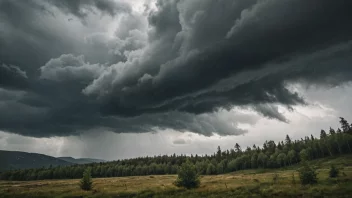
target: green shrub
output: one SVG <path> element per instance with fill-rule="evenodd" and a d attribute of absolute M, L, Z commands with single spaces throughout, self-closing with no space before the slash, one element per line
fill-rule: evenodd
<path fill-rule="evenodd" d="M 83 177 L 80 182 L 80 187 L 83 191 L 84 190 L 88 191 L 92 189 L 92 183 L 91 174 L 91 170 L 92 169 L 89 168 L 85 169 L 85 170 L 83 174 Z"/>
<path fill-rule="evenodd" d="M 174 184 L 179 187 L 184 187 L 188 189 L 192 188 L 196 188 L 199 187 L 200 183 L 199 174 L 198 176 L 195 166 L 189 161 L 187 161 L 181 165 L 178 172 L 178 177 Z"/>
<path fill-rule="evenodd" d="M 329 177 L 333 178 L 338 177 L 339 173 L 339 170 L 333 165 L 332 164 L 329 172 Z"/>
<path fill-rule="evenodd" d="M 317 182 L 317 174 L 314 169 L 309 166 L 308 163 L 304 163 L 302 168 L 299 169 L 299 177 L 302 185 L 311 184 L 316 184 Z"/>

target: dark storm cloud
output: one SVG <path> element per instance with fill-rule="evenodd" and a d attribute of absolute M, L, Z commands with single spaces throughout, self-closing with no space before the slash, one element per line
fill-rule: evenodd
<path fill-rule="evenodd" d="M 160 113 L 152 115 L 143 115 L 132 118 L 127 118 L 107 116 L 102 116 L 100 112 L 100 104 L 95 99 L 87 97 L 80 92 L 99 73 L 103 66 L 96 64 L 90 64 L 85 61 L 83 56 L 74 56 L 70 54 L 66 54 L 54 59 L 52 59 L 40 68 L 41 72 L 40 79 L 31 83 L 30 91 L 17 93 L 17 92 L 6 90 L 1 90 L 0 95 L 3 101 L 0 100 L 0 125 L 2 130 L 13 132 L 23 135 L 39 137 L 64 136 L 75 134 L 94 128 L 101 128 L 119 133 L 142 132 L 162 130 L 171 128 L 178 131 L 191 131 L 210 136 L 216 131 L 220 131 L 224 135 L 236 135 L 245 133 L 245 130 L 239 129 L 230 122 L 224 122 L 218 115 L 212 114 L 194 116 L 193 114 L 188 113 L 174 112 Z M 248 119 L 246 122 L 255 122 L 255 120 Z M 246 116 L 239 115 L 240 119 Z"/>
<path fill-rule="evenodd" d="M 76 21 L 85 21 L 87 16 L 96 16 L 99 21 L 100 13 L 106 13 L 110 15 L 126 14 L 130 12 L 131 8 L 127 4 L 116 1 L 104 0 L 100 1 L 88 0 L 83 1 L 79 0 L 55 1 L 49 0 L 30 0 L 26 1 L 14 0 L 0 0 L 0 60 L 5 63 L 19 66 L 27 71 L 28 76 L 33 76 L 38 75 L 38 68 L 52 58 L 58 57 L 62 54 L 80 54 L 84 53 L 91 62 L 107 62 L 112 60 L 116 61 L 122 59 L 108 53 L 110 49 L 106 46 L 97 46 L 84 42 L 84 33 L 89 33 L 87 30 L 93 29 L 89 24 L 84 24 Z M 74 16 L 79 17 L 79 20 L 68 21 Z"/>
<path fill-rule="evenodd" d="M 166 112 L 172 110 L 176 110 L 194 113 L 202 113 L 211 112 L 221 108 L 230 108 L 234 105 L 245 105 L 274 102 L 292 105 L 305 102 L 298 95 L 286 89 L 284 82 L 290 79 L 303 76 L 319 78 L 318 73 L 307 75 L 309 71 L 320 66 L 320 62 L 312 62 L 305 68 L 293 64 L 284 71 L 276 70 L 267 65 L 288 63 L 299 57 L 309 56 L 312 52 L 342 43 L 347 43 L 352 37 L 352 29 L 348 22 L 351 17 L 348 5 L 341 1 L 334 2 L 326 0 L 320 1 L 286 0 L 282 1 L 274 0 L 266 1 L 191 1 L 159 1 L 159 10 L 155 13 L 150 14 L 149 22 L 154 28 L 150 33 L 150 44 L 156 52 L 160 48 L 164 52 L 156 54 L 147 50 L 139 59 L 125 62 L 121 70 L 113 68 L 107 71 L 85 89 L 85 93 L 89 95 L 97 94 L 107 98 L 106 108 L 107 113 L 128 116 L 138 115 L 144 113 Z M 220 87 L 214 90 L 208 90 L 224 78 L 244 78 L 226 89 Z M 343 64 L 327 66 L 331 74 L 346 72 Z M 102 94 L 101 89 L 109 91 L 107 95 Z M 250 75 L 244 76 L 246 71 L 253 71 Z M 162 38 L 169 38 L 164 42 L 159 42 Z M 165 51 L 164 47 L 170 45 L 169 50 Z M 209 27 L 209 31 L 204 31 L 203 27 Z M 350 54 L 349 49 L 341 53 Z M 177 7 L 177 14 L 172 10 Z M 152 63 L 144 60 L 153 59 Z M 340 58 L 346 60 L 348 55 Z M 294 74 L 287 73 L 297 70 Z M 331 61 L 337 57 L 331 56 Z"/>
<path fill-rule="evenodd" d="M 190 131 L 202 134 L 210 137 L 214 132 L 218 132 L 224 135 L 237 135 L 245 133 L 246 131 L 233 126 L 231 122 L 226 122 L 214 115 L 208 115 L 194 116 L 193 114 L 174 112 L 163 113 L 146 116 L 143 115 L 131 118 L 102 117 L 98 112 L 98 110 L 94 104 L 83 101 L 73 101 L 66 103 L 64 108 L 59 106 L 52 106 L 50 109 L 45 107 L 23 104 L 28 102 L 26 101 L 14 102 L 12 101 L 4 103 L 0 103 L 0 110 L 5 113 L 0 114 L 0 125 L 3 130 L 17 133 L 22 135 L 40 137 L 63 136 L 79 134 L 80 133 L 93 128 L 101 128 L 119 133 L 142 132 L 146 132 L 162 130 L 171 128 L 178 131 Z"/>
<path fill-rule="evenodd" d="M 231 119 L 220 117 L 217 112 L 222 109 L 230 109 L 235 106 L 253 109 L 263 116 L 289 122 L 278 110 L 276 105 L 281 104 L 290 109 L 297 104 L 305 104 L 305 99 L 286 87 L 288 83 L 300 81 L 309 85 L 313 84 L 327 86 L 335 85 L 351 80 L 352 30 L 350 24 L 352 1 L 308 0 L 194 0 L 190 1 L 174 0 L 161 0 L 156 3 L 157 9 L 138 15 L 132 12 L 129 6 L 117 1 L 2 1 L 0 5 L 1 14 L 0 61 L 7 65 L 18 65 L 17 70 L 12 67 L 11 74 L 20 74 L 23 70 L 27 72 L 28 88 L 13 100 L 0 100 L 0 129 L 30 136 L 63 136 L 94 128 L 102 128 L 122 133 L 133 132 L 144 132 L 170 128 L 179 131 L 191 131 L 210 136 L 214 132 L 224 135 L 237 135 L 247 132 L 238 128 L 236 120 L 247 122 L 240 117 Z M 118 26 L 114 36 L 109 36 L 96 29 L 88 36 L 76 36 L 85 31 L 91 31 L 86 26 L 97 11 L 113 16 L 121 12 L 126 13 L 117 20 Z M 15 88 L 16 82 L 6 75 L 0 86 L 9 89 Z M 84 25 L 73 21 L 68 23 L 66 14 L 73 15 L 84 21 Z M 60 29 L 52 22 L 57 22 L 65 26 Z M 34 20 L 38 20 L 45 25 L 38 25 Z M 6 97 L 14 97 L 6 91 Z M 75 32 L 67 34 L 66 29 Z M 116 57 L 111 58 L 110 53 Z"/>

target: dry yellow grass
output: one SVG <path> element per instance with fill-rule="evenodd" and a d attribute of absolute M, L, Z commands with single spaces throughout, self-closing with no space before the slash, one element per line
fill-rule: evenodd
<path fill-rule="evenodd" d="M 209 194 L 209 197 L 227 197 L 228 193 L 233 192 L 237 189 L 244 189 L 248 194 L 252 191 L 258 191 L 255 193 L 270 193 L 274 195 L 282 195 L 282 193 L 290 193 L 298 196 L 302 193 L 322 193 L 329 192 L 331 193 L 340 192 L 352 197 L 351 191 L 352 183 L 352 166 L 347 163 L 343 170 L 345 176 L 339 178 L 339 180 L 331 181 L 328 177 L 328 167 L 323 167 L 318 170 L 318 174 L 319 184 L 311 188 L 303 188 L 299 185 L 292 185 L 292 175 L 294 172 L 296 182 L 299 182 L 298 173 L 294 170 L 273 170 L 263 173 L 257 170 L 250 170 L 221 175 L 207 176 L 201 176 L 201 183 L 200 188 L 188 191 L 176 187 L 172 184 L 176 179 L 176 175 L 137 176 L 131 177 L 109 178 L 93 178 L 93 190 L 88 192 L 82 191 L 79 187 L 79 180 L 75 179 L 71 180 L 50 180 L 22 182 L 8 181 L 0 181 L 0 197 L 119 197 L 123 195 L 126 197 L 138 196 L 139 193 L 147 191 L 155 193 L 155 195 L 145 197 L 165 197 L 167 192 L 177 192 L 169 196 L 176 197 L 203 197 Z M 273 185 L 273 178 L 274 174 L 279 174 L 279 179 L 277 183 Z M 254 190 L 245 190 L 249 188 L 253 188 Z"/>

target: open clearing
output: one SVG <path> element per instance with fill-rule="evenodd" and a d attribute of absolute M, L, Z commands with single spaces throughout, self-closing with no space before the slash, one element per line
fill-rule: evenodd
<path fill-rule="evenodd" d="M 94 185 L 93 190 L 88 192 L 82 191 L 79 187 L 79 180 L 51 180 L 22 182 L 12 181 L 0 181 L 0 197 L 352 197 L 352 156 L 338 157 L 340 158 L 316 160 L 310 163 L 318 169 L 318 184 L 313 186 L 300 186 L 298 174 L 296 170 L 298 166 L 289 167 L 285 169 L 273 170 L 253 170 L 241 171 L 223 175 L 205 176 L 201 176 L 201 184 L 200 188 L 192 190 L 187 190 L 175 187 L 172 183 L 176 180 L 176 175 L 139 176 L 131 177 L 109 178 L 93 178 Z M 332 179 L 328 178 L 328 173 L 330 164 L 334 164 L 340 168 L 341 176 L 337 179 Z M 276 174 L 280 175 L 278 182 L 274 183 L 272 178 Z M 292 174 L 295 175 L 296 184 L 292 183 Z"/>

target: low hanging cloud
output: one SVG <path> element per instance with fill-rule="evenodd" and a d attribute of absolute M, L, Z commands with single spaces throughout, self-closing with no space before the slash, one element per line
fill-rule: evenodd
<path fill-rule="evenodd" d="M 183 144 L 186 144 L 187 143 L 185 139 L 175 139 L 173 142 L 173 144 L 181 144 L 179 145 Z"/>
<path fill-rule="evenodd" d="M 56 81 L 58 82 L 63 81 L 91 81 L 96 78 L 100 75 L 104 69 L 104 66 L 97 64 L 90 64 L 89 62 L 85 62 L 83 55 L 79 56 L 75 56 L 71 54 L 64 54 L 58 58 L 52 59 L 40 68 L 41 74 L 40 79 L 46 79 Z"/>
<path fill-rule="evenodd" d="M 91 129 L 105 129 L 120 133 L 157 131 L 166 129 L 195 132 L 209 136 L 215 133 L 222 135 L 235 135 L 244 134 L 246 130 L 239 128 L 238 123 L 252 124 L 256 122 L 240 111 L 231 112 L 231 116 L 224 117 L 219 114 L 234 109 L 252 109 L 262 116 L 288 123 L 288 119 L 280 113 L 277 106 L 283 106 L 290 110 L 296 105 L 308 105 L 300 94 L 288 88 L 290 84 L 299 82 L 303 84 L 330 87 L 351 81 L 352 29 L 350 23 L 352 2 L 324 0 L 239 0 L 235 1 L 221 0 L 196 0 L 192 1 L 158 0 L 153 7 L 146 1 L 145 11 L 137 12 L 127 2 L 107 0 L 101 1 L 88 0 L 52 1 L 48 0 L 18 1 L 0 0 L 0 33 L 0 45 L 5 47 L 0 51 L 1 73 L 6 69 L 12 74 L 0 79 L 0 87 L 6 91 L 7 97 L 12 89 L 23 92 L 12 101 L 7 100 L 1 103 L 0 129 L 19 134 L 38 137 L 65 136 Z M 33 19 L 41 20 L 45 27 L 32 23 Z M 8 11 L 24 10 L 17 16 Z M 23 112 L 13 112 L 13 109 L 23 109 Z M 70 21 L 70 16 L 79 19 Z"/>

